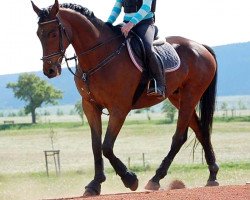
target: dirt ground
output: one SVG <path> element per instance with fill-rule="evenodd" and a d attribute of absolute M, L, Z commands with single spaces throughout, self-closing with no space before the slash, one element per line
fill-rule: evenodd
<path fill-rule="evenodd" d="M 189 189 L 162 190 L 155 192 L 139 192 L 119 194 L 105 195 L 98 196 L 94 197 L 88 197 L 87 200 L 165 200 L 163 199 L 170 200 L 226 200 L 250 200 L 250 184 L 239 186 L 231 186 L 209 187 L 205 187 Z M 87 198 L 79 197 L 73 198 L 63 198 L 58 200 L 84 200 Z"/>

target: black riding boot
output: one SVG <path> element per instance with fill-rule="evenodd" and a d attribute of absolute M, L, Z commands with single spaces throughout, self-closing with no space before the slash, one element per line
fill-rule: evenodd
<path fill-rule="evenodd" d="M 153 78 L 153 79 L 149 81 L 148 86 L 147 95 L 150 96 L 156 96 L 161 99 L 161 98 L 165 98 L 165 76 L 163 72 L 162 66 L 160 62 L 156 57 L 156 56 L 153 52 L 152 54 L 149 58 L 148 56 L 149 64 L 149 65 Z"/>

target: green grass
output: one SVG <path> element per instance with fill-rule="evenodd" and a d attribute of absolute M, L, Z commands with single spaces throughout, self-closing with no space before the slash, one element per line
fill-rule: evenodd
<path fill-rule="evenodd" d="M 11 130 L 22 130 L 37 129 L 62 128 L 76 128 L 81 127 L 88 126 L 88 122 L 83 125 L 79 122 L 54 122 L 50 123 L 39 123 L 35 124 L 27 123 L 7 124 L 0 124 L 0 135 L 2 131 Z M 148 124 L 153 125 L 170 124 L 164 119 L 153 119 L 149 121 L 146 119 L 129 119 L 125 121 L 125 125 L 137 125 Z M 250 122 L 250 116 L 245 116 L 239 117 L 241 116 L 238 116 L 234 117 L 215 117 L 214 120 L 215 123 L 226 122 Z M 103 123 L 104 126 L 107 126 L 107 120 L 104 120 Z"/>
<path fill-rule="evenodd" d="M 250 122 L 250 116 L 238 116 L 234 117 L 215 117 L 214 120 L 216 122 Z"/>
<path fill-rule="evenodd" d="M 58 128 L 74 128 L 81 127 L 82 125 L 81 123 L 77 122 L 58 122 L 56 123 L 48 123 L 40 124 L 42 123 L 33 124 L 29 123 L 11 124 L 4 124 L 0 125 L 0 131 L 13 130 L 26 130 L 41 129 Z"/>
<path fill-rule="evenodd" d="M 81 123 L 50 123 L 52 124 L 19 125 L 17 124 L 8 128 L 0 131 L 0 200 L 24 200 L 45 199 L 58 197 L 81 196 L 84 190 L 84 186 L 92 180 L 93 176 L 93 157 L 91 147 L 91 143 L 90 130 L 87 124 L 82 126 Z M 143 187 L 152 176 L 164 157 L 165 157 L 170 147 L 173 133 L 175 132 L 176 124 L 165 124 L 160 120 L 154 120 L 149 122 L 145 120 L 130 120 L 126 122 L 119 135 L 114 148 L 115 153 L 127 166 L 130 157 L 130 167 L 132 171 L 136 172 L 140 182 L 139 191 L 143 191 Z M 218 180 L 222 185 L 235 184 L 243 184 L 250 180 L 250 156 L 249 152 L 250 136 L 250 123 L 240 121 L 230 122 L 215 121 L 212 136 L 212 141 L 220 169 L 218 176 Z M 202 164 L 202 151 L 200 146 L 196 149 L 194 161 L 192 155 L 192 145 L 188 146 L 194 136 L 191 130 L 190 133 L 191 137 L 177 155 L 172 165 L 166 178 L 160 182 L 166 188 L 170 181 L 174 179 L 181 179 L 189 187 L 204 186 L 208 177 L 208 171 L 207 166 Z M 60 149 L 62 171 L 59 177 L 55 176 L 53 160 L 49 160 L 50 177 L 46 177 L 44 157 L 43 151 L 51 148 L 49 133 L 52 126 L 55 133 L 54 140 L 55 149 Z M 102 186 L 102 193 L 130 192 L 123 185 L 120 179 L 115 173 L 108 161 L 104 158 L 105 171 L 107 176 L 107 180 Z M 143 167 L 142 152 L 145 156 L 145 167 Z M 104 132 L 107 125 L 107 120 L 102 127 Z"/>

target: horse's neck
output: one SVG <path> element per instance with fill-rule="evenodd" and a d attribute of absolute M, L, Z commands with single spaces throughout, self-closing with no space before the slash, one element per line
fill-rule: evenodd
<path fill-rule="evenodd" d="M 65 11 L 61 11 L 61 15 L 64 20 L 68 23 L 71 28 L 72 36 L 72 45 L 75 50 L 77 55 L 79 55 L 87 51 L 97 45 L 105 41 L 115 35 L 115 34 L 100 22 L 98 22 L 98 19 L 89 20 L 86 17 L 79 14 Z M 90 53 L 89 55 L 81 56 L 79 58 L 80 64 L 87 66 L 91 65 L 95 59 L 92 59 Z"/>
<path fill-rule="evenodd" d="M 89 48 L 93 43 L 97 41 L 100 36 L 100 33 L 98 29 L 83 16 L 77 13 L 70 12 L 63 10 L 61 10 L 59 16 L 63 19 L 64 23 L 69 25 L 71 34 L 72 34 L 71 42 L 76 51 L 83 51 Z M 82 41 L 83 35 L 84 37 L 84 41 Z M 66 30 L 67 32 L 67 27 Z"/>

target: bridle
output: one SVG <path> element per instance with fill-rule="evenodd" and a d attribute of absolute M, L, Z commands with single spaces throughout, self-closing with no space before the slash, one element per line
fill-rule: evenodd
<path fill-rule="evenodd" d="M 113 52 L 99 63 L 95 66 L 90 69 L 91 70 L 85 71 L 81 70 L 81 68 L 77 68 L 78 70 L 82 71 L 82 76 L 79 76 L 75 73 L 72 70 L 69 66 L 68 61 L 73 59 L 75 60 L 76 68 L 78 65 L 78 57 L 83 56 L 92 52 L 118 38 L 122 37 L 122 34 L 118 35 L 107 40 L 105 42 L 99 43 L 93 47 L 79 54 L 69 58 L 65 55 L 66 49 L 64 49 L 63 44 L 63 34 L 66 35 L 67 40 L 70 45 L 72 43 L 71 42 L 66 30 L 58 18 L 45 22 L 39 23 L 39 25 L 44 25 L 52 23 L 58 23 L 59 35 L 59 51 L 50 54 L 42 57 L 41 60 L 49 62 L 47 63 L 51 65 L 55 64 L 51 61 L 51 57 L 52 58 L 59 56 L 58 61 L 63 59 L 61 58 L 65 58 L 66 63 L 69 70 L 74 76 L 79 78 L 83 80 L 83 81 L 87 81 L 88 77 L 96 72 L 101 68 L 111 61 L 116 55 L 119 55 L 122 49 L 126 44 L 124 40 L 119 47 Z"/>
<path fill-rule="evenodd" d="M 122 49 L 126 44 L 126 40 L 124 40 L 118 48 L 99 63 L 95 66 L 90 68 L 90 70 L 86 71 L 84 71 L 80 68 L 78 66 L 78 57 L 86 55 L 90 53 L 118 38 L 123 37 L 123 35 L 121 34 L 111 38 L 105 41 L 106 42 L 99 43 L 93 47 L 79 54 L 69 58 L 65 55 L 66 49 L 64 49 L 63 44 L 63 34 L 65 35 L 69 44 L 71 44 L 71 42 L 66 30 L 58 18 L 45 22 L 39 23 L 39 25 L 45 25 L 53 23 L 57 23 L 58 24 L 59 34 L 59 51 L 50 54 L 42 57 L 41 60 L 45 61 L 52 66 L 57 65 L 64 58 L 68 69 L 73 76 L 78 78 L 82 80 L 86 85 L 86 91 L 89 97 L 89 101 L 94 102 L 99 109 L 100 109 L 103 114 L 102 110 L 96 103 L 90 91 L 89 86 L 89 77 L 98 71 L 105 66 L 114 58 L 118 55 L 119 55 Z M 76 71 L 80 71 L 81 75 L 80 77 L 75 71 L 74 73 L 67 62 L 71 60 L 75 60 Z M 58 60 L 55 62 L 52 61 L 51 58 L 57 57 L 55 56 L 59 56 Z"/>
<path fill-rule="evenodd" d="M 45 61 L 49 64 L 53 66 L 54 65 L 60 62 L 65 56 L 66 49 L 64 49 L 63 44 L 63 33 L 66 36 L 67 40 L 69 43 L 70 45 L 70 39 L 64 27 L 61 23 L 59 19 L 57 18 L 46 22 L 39 23 L 39 25 L 45 25 L 53 23 L 57 23 L 58 24 L 59 34 L 59 51 L 52 53 L 48 55 L 43 56 L 41 59 L 41 60 Z M 58 62 L 54 62 L 50 59 L 55 57 L 57 57 L 55 56 L 59 56 L 59 57 L 57 61 Z"/>

